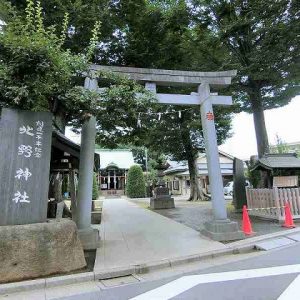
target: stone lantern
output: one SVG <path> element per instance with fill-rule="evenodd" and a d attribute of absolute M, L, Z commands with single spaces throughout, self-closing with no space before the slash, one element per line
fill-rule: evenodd
<path fill-rule="evenodd" d="M 160 209 L 175 208 L 174 200 L 171 196 L 169 192 L 169 190 L 165 183 L 164 179 L 163 181 L 164 172 L 167 168 L 168 166 L 167 165 L 162 163 L 163 162 L 159 162 L 156 168 L 158 172 L 158 181 L 154 190 L 153 197 L 150 198 L 150 208 L 153 209 Z"/>

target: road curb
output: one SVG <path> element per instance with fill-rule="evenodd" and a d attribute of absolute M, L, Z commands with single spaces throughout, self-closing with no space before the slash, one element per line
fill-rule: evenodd
<path fill-rule="evenodd" d="M 16 282 L 4 284 L 0 284 L 0 295 L 3 295 L 12 293 L 29 291 L 33 290 L 44 289 L 46 286 L 46 280 L 44 279 L 36 279 L 34 280 L 29 280 L 20 282 Z"/>
<path fill-rule="evenodd" d="M 292 229 L 288 229 L 284 231 L 277 232 L 263 235 L 250 237 L 246 239 L 230 243 L 229 245 L 228 243 L 228 247 L 233 248 L 241 248 L 241 249 L 249 247 L 254 244 L 261 241 L 268 240 L 273 238 L 287 236 L 295 233 L 299 233 L 300 231 L 300 227 L 299 227 Z"/>
<path fill-rule="evenodd" d="M 96 281 L 131 275 L 134 274 L 144 274 L 156 270 L 178 266 L 189 263 L 198 262 L 223 256 L 233 254 L 239 254 L 248 252 L 253 250 L 255 243 L 262 241 L 268 240 L 273 238 L 285 236 L 300 232 L 300 228 L 296 228 L 289 230 L 250 238 L 240 241 L 227 244 L 227 248 L 219 250 L 206 252 L 204 253 L 184 256 L 170 259 L 166 259 L 158 261 L 154 261 L 142 264 L 125 266 L 123 267 L 100 270 L 96 270 L 92 272 L 79 273 L 75 274 L 52 277 L 44 279 L 38 279 L 12 283 L 0 284 L 0 295 L 49 288 L 87 282 Z"/>
<path fill-rule="evenodd" d="M 68 275 L 55 277 L 47 278 L 45 280 L 46 288 L 56 287 L 66 285 L 77 283 L 82 283 L 91 281 L 95 281 L 95 276 L 94 272 L 84 272 L 86 273 L 81 273 Z"/>

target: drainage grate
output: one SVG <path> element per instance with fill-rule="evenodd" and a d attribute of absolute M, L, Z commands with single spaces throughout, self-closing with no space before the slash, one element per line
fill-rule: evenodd
<path fill-rule="evenodd" d="M 288 238 L 298 242 L 300 241 L 300 233 L 294 233 L 296 234 L 292 234 L 287 236 Z"/>
<path fill-rule="evenodd" d="M 260 242 L 256 243 L 254 246 L 256 249 L 266 251 L 281 247 L 295 243 L 295 242 L 296 241 L 286 237 L 281 237 L 283 238 L 278 238 Z"/>
<path fill-rule="evenodd" d="M 112 287 L 129 284 L 135 283 L 139 282 L 139 279 L 138 279 L 132 275 L 128 275 L 130 276 L 116 277 L 118 278 L 104 279 L 99 281 L 106 287 Z"/>

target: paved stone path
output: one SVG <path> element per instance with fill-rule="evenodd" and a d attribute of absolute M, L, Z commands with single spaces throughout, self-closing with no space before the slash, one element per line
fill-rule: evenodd
<path fill-rule="evenodd" d="M 97 251 L 94 271 L 101 271 L 113 268 L 118 268 L 155 261 L 158 261 L 207 252 L 227 248 L 221 243 L 212 241 L 202 236 L 195 230 L 147 209 L 145 209 L 123 198 L 110 199 L 104 199 L 102 214 L 102 220 L 100 228 L 100 234 L 102 241 L 102 245 Z"/>
<path fill-rule="evenodd" d="M 187 201 L 187 197 L 175 196 L 175 209 L 169 209 L 155 210 L 155 212 L 171 219 L 194 229 L 200 232 L 204 227 L 204 223 L 213 219 L 212 209 L 211 205 L 211 201 L 199 201 L 193 202 Z M 252 226 L 256 236 L 268 234 L 286 230 L 275 220 L 266 220 L 251 216 L 250 217 Z M 228 209 L 228 216 L 231 220 L 239 223 L 239 227 L 242 228 L 242 213 L 236 213 L 232 210 Z M 149 200 L 145 198 L 143 199 L 131 199 L 130 201 L 146 208 L 150 205 L 148 205 Z M 229 205 L 232 199 L 228 197 L 227 202 Z"/>

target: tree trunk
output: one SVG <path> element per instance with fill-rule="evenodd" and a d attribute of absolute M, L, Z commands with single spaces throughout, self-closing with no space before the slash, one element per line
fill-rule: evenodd
<path fill-rule="evenodd" d="M 49 188 L 49 198 L 53 198 L 56 200 L 48 202 L 48 208 L 47 217 L 50 218 L 56 218 L 56 213 L 57 203 L 59 203 L 63 201 L 62 192 L 62 177 L 60 173 L 57 173 L 53 174 L 53 182 L 50 183 Z"/>
<path fill-rule="evenodd" d="M 249 94 L 250 98 L 253 115 L 255 130 L 256 135 L 257 149 L 259 158 L 261 158 L 264 154 L 269 153 L 269 145 L 267 132 L 265 122 L 263 105 L 262 104 L 260 94 L 260 90 L 256 87 L 252 89 L 252 90 Z"/>
<path fill-rule="evenodd" d="M 54 175 L 54 197 L 56 202 L 59 203 L 63 201 L 62 192 L 62 174 L 58 173 Z"/>
<path fill-rule="evenodd" d="M 197 150 L 194 149 L 192 143 L 189 130 L 187 130 L 183 123 L 184 121 L 184 113 L 183 113 L 181 118 L 180 131 L 181 138 L 186 155 L 187 153 L 187 158 L 190 177 L 190 194 L 189 201 L 204 200 L 205 200 L 205 197 L 202 188 L 201 182 L 199 181 L 198 174 L 198 169 L 196 160 L 198 155 Z"/>
<path fill-rule="evenodd" d="M 192 156 L 194 155 L 190 155 L 188 160 L 188 164 L 190 176 L 190 194 L 189 201 L 204 200 L 205 200 L 205 197 L 203 192 L 201 183 L 198 177 L 198 172 L 197 161 L 195 157 Z"/>

